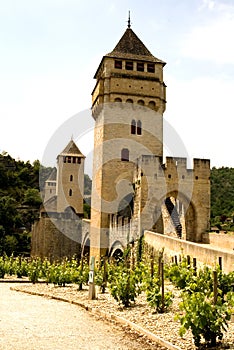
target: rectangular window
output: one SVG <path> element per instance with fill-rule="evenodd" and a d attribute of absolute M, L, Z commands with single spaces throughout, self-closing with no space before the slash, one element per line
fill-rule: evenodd
<path fill-rule="evenodd" d="M 122 69 L 122 61 L 118 60 L 115 60 L 115 68 L 120 69 Z"/>
<path fill-rule="evenodd" d="M 126 70 L 133 70 L 133 62 L 131 61 L 126 61 L 126 62 L 125 66 Z"/>
<path fill-rule="evenodd" d="M 155 72 L 155 64 L 153 63 L 148 63 L 147 66 L 147 71 L 153 73 Z"/>
<path fill-rule="evenodd" d="M 129 150 L 125 148 L 121 150 L 121 161 L 127 161 L 128 163 L 129 159 Z"/>
<path fill-rule="evenodd" d="M 71 157 L 69 155 L 67 158 L 67 162 L 70 163 L 71 163 Z"/>
<path fill-rule="evenodd" d="M 144 71 L 144 63 L 142 62 L 137 62 L 137 71 L 145 72 Z"/>
<path fill-rule="evenodd" d="M 82 158 L 78 157 L 78 164 L 81 164 L 81 159 Z"/>

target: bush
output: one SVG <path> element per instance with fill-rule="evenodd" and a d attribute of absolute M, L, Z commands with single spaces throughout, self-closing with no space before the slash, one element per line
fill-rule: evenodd
<path fill-rule="evenodd" d="M 109 284 L 110 292 L 114 299 L 121 303 L 126 307 L 131 306 L 131 302 L 134 302 L 136 297 L 140 294 L 141 290 L 140 284 L 134 271 L 121 264 L 118 265 L 112 266 L 110 273 L 111 276 Z"/>
<path fill-rule="evenodd" d="M 228 326 L 227 321 L 230 320 L 231 314 L 231 308 L 230 299 L 223 303 L 221 296 L 217 298 L 217 302 L 214 306 L 212 294 L 208 298 L 204 293 L 200 292 L 195 292 L 191 294 L 187 293 L 183 293 L 183 301 L 180 306 L 181 310 L 185 310 L 185 314 L 179 317 L 181 323 L 180 334 L 182 337 L 185 334 L 186 330 L 191 329 L 196 347 L 200 345 L 202 337 L 208 345 L 215 346 L 217 339 L 222 340 L 223 336 L 223 331 L 226 331 Z"/>

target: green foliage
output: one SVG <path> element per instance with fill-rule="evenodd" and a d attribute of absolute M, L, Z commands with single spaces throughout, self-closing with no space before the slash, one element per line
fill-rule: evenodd
<path fill-rule="evenodd" d="M 85 201 L 83 205 L 84 217 L 86 219 L 90 219 L 91 215 L 91 206 L 86 202 Z"/>
<path fill-rule="evenodd" d="M 88 175 L 86 174 L 84 174 L 84 194 L 87 195 L 91 195 L 92 185 L 92 181 Z"/>
<path fill-rule="evenodd" d="M 196 276 L 189 273 L 190 277 L 187 279 L 183 277 L 183 283 L 179 281 L 176 268 L 171 270 L 170 274 L 175 270 L 176 279 L 171 275 L 171 279 L 178 285 L 178 280 L 180 286 L 183 285 L 182 297 L 183 301 L 180 305 L 180 309 L 183 311 L 183 315 L 177 316 L 181 323 L 180 333 L 181 337 L 185 334 L 186 330 L 191 329 L 196 347 L 199 346 L 203 336 L 206 344 L 214 346 L 217 340 L 221 340 L 223 336 L 223 331 L 227 330 L 228 324 L 227 322 L 230 318 L 234 304 L 233 281 L 233 273 L 226 275 L 218 269 L 218 290 L 217 301 L 214 303 L 213 280 L 213 271 L 206 266 L 199 270 Z M 184 276 L 184 272 L 182 269 L 182 275 Z"/>
<path fill-rule="evenodd" d="M 39 175 L 40 161 L 35 161 L 32 166 L 29 162 L 17 161 L 9 156 L 7 153 L 0 154 L 0 223 L 1 227 L 0 234 L 0 254 L 5 252 L 10 256 L 13 252 L 16 254 L 29 253 L 29 246 L 27 240 L 21 239 L 21 235 L 23 231 L 29 233 L 32 223 L 37 216 L 38 208 L 41 202 L 38 195 L 39 183 Z"/>
<path fill-rule="evenodd" d="M 39 190 L 35 188 L 28 188 L 25 192 L 24 197 L 24 201 L 23 203 L 35 208 L 39 208 L 42 202 L 42 201 Z"/>
<path fill-rule="evenodd" d="M 191 329 L 196 347 L 200 345 L 201 340 L 202 336 L 207 344 L 216 345 L 217 338 L 221 341 L 223 336 L 223 331 L 226 331 L 228 326 L 227 321 L 230 320 L 231 314 L 231 309 L 230 300 L 223 302 L 222 298 L 218 297 L 216 305 L 213 302 L 213 292 L 207 295 L 202 292 L 197 292 L 189 293 L 185 292 L 183 295 L 183 301 L 180 306 L 181 310 L 185 310 L 185 313 L 180 318 L 181 326 L 180 330 L 180 334 L 182 337 L 189 328 Z"/>
<path fill-rule="evenodd" d="M 109 273 L 110 274 L 109 285 L 110 292 L 114 299 L 121 303 L 126 307 L 129 307 L 131 304 L 131 302 L 134 302 L 136 297 L 140 294 L 141 290 L 141 284 L 139 278 L 139 274 L 134 270 L 129 269 L 124 263 L 120 263 L 117 265 L 111 265 Z"/>
<path fill-rule="evenodd" d="M 162 303 L 162 294 L 159 281 L 155 281 L 152 285 L 150 289 L 146 291 L 148 292 L 146 293 L 147 297 L 147 301 L 151 307 L 155 308 L 157 312 L 162 313 L 168 310 L 171 305 L 172 305 L 173 299 L 173 293 L 171 292 L 166 292 L 164 295 L 164 300 Z"/>
<path fill-rule="evenodd" d="M 103 259 L 100 264 L 98 268 L 95 268 L 95 284 L 100 287 L 102 293 L 106 293 L 105 292 L 107 286 L 108 278 L 108 273 L 109 267 L 108 269 L 107 259 Z"/>
<path fill-rule="evenodd" d="M 34 284 L 38 281 L 41 274 L 41 264 L 42 264 L 40 259 L 34 259 L 36 260 L 32 260 L 28 265 L 28 276 L 30 281 Z"/>
<path fill-rule="evenodd" d="M 211 220 L 213 225 L 219 223 L 217 222 L 222 222 L 222 216 L 232 217 L 234 212 L 234 168 L 223 167 L 218 169 L 214 167 L 211 170 Z"/>
<path fill-rule="evenodd" d="M 3 257 L 0 257 L 0 278 L 4 278 L 6 271 L 6 267 L 5 262 Z"/>
<path fill-rule="evenodd" d="M 193 278 L 194 272 L 192 268 L 189 268 L 187 262 L 185 258 L 182 258 L 182 260 L 178 265 L 174 263 L 170 265 L 166 268 L 165 275 L 176 287 L 180 289 L 184 289 L 191 280 Z"/>
<path fill-rule="evenodd" d="M 13 262 L 13 270 L 14 274 L 16 274 L 18 278 L 20 278 L 28 276 L 28 261 L 26 259 L 22 259 L 19 255 L 19 257 L 16 257 Z"/>

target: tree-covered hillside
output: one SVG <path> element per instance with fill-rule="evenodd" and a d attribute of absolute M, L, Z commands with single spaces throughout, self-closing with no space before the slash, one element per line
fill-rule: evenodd
<path fill-rule="evenodd" d="M 41 198 L 39 192 L 39 177 L 40 161 L 35 161 L 32 166 L 29 162 L 17 161 L 7 154 L 0 154 L 0 254 L 4 251 L 8 254 L 13 251 L 16 253 L 28 253 L 30 248 L 30 238 L 29 234 L 31 226 L 38 214 L 38 210 L 41 203 Z"/>
<path fill-rule="evenodd" d="M 211 224 L 221 225 L 226 223 L 227 229 L 232 228 L 234 225 L 232 225 L 231 219 L 233 219 L 234 213 L 234 168 L 223 167 L 221 168 L 217 168 L 213 167 L 211 171 Z M 229 218 L 230 225 L 227 224 L 228 220 Z"/>

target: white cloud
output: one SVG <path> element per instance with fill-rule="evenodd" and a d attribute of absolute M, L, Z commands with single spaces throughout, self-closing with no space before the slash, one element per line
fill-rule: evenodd
<path fill-rule="evenodd" d="M 211 10 L 213 9 L 215 5 L 215 1 L 211 0 L 203 0 L 201 6 L 200 5 L 199 10 L 203 10 L 205 8 L 209 8 L 207 9 Z"/>
<path fill-rule="evenodd" d="M 231 6 L 224 3 L 219 3 L 209 0 L 204 0 L 203 5 L 207 6 L 209 10 L 212 10 L 212 16 L 207 15 L 206 23 L 195 27 L 185 36 L 181 54 L 191 58 L 210 61 L 217 63 L 229 63 L 234 64 L 234 48 L 233 44 L 234 22 L 234 6 Z"/>

